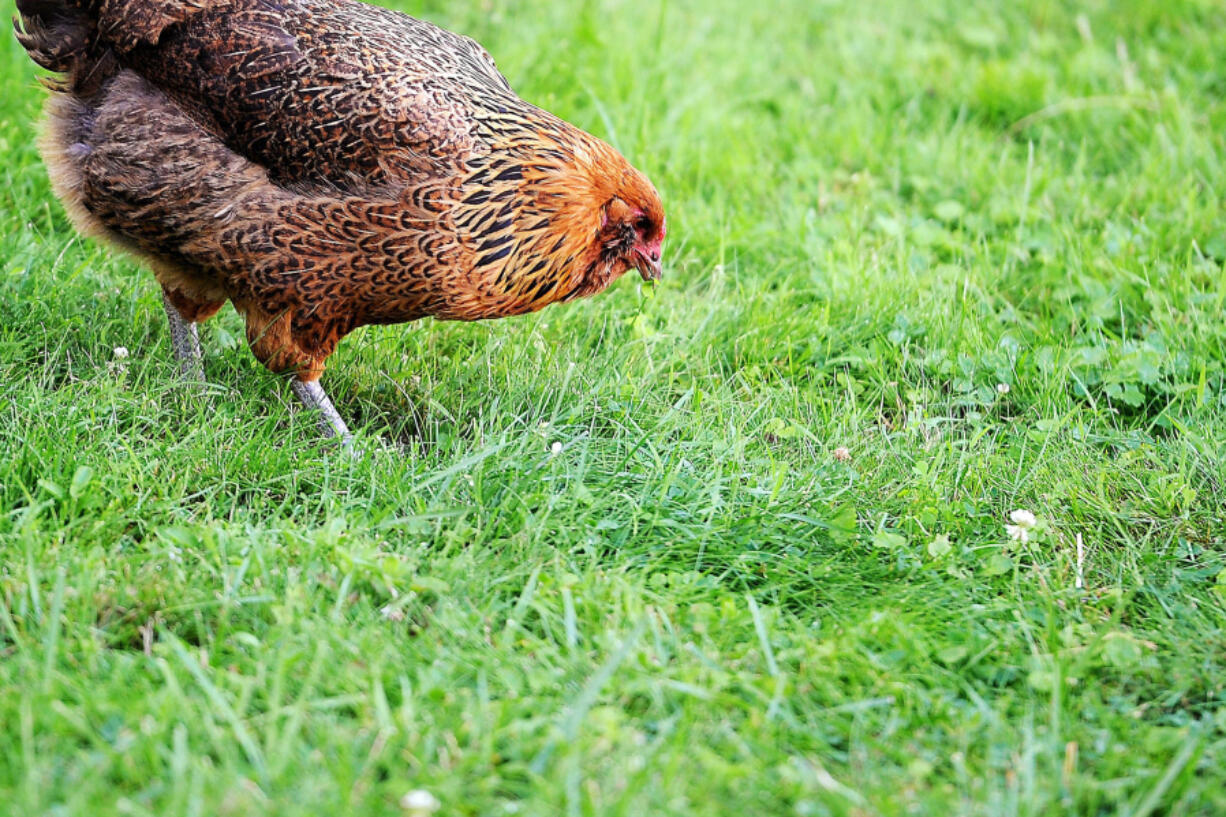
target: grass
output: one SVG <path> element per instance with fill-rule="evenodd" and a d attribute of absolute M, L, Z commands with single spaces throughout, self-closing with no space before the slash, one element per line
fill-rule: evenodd
<path fill-rule="evenodd" d="M 369 451 L 356 462 L 317 442 L 315 423 L 249 355 L 232 310 L 204 328 L 209 393 L 181 392 L 153 279 L 129 260 L 76 236 L 50 193 L 29 133 L 41 99 L 34 69 L 10 37 L 0 41 L 0 798 L 18 815 L 401 814 L 406 791 L 428 789 L 447 815 L 1212 815 L 1226 813 L 1226 291 L 1225 287 L 1226 10 L 1215 0 L 1065 2 L 620 0 L 456 3 L 403 1 L 399 6 L 482 40 L 522 94 L 612 141 L 659 182 L 671 216 L 666 283 L 652 298 L 628 278 L 599 299 L 487 325 L 423 324 L 361 331 L 343 344 L 324 380 Z M 1004 528 L 1016 508 L 1040 517 L 1030 542 L 1011 542 Z"/>

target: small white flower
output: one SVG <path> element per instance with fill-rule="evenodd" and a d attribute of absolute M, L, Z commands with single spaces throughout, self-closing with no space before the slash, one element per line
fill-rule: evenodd
<path fill-rule="evenodd" d="M 999 395 L 1008 395 L 1011 391 L 1011 386 L 1007 383 L 1002 383 L 997 384 L 996 390 Z"/>
<path fill-rule="evenodd" d="M 833 452 L 832 457 L 838 462 L 848 462 L 852 458 L 850 450 L 846 447 L 838 447 Z"/>
<path fill-rule="evenodd" d="M 1025 528 L 1034 528 L 1037 524 L 1037 517 L 1031 511 L 1025 510 L 1016 510 L 1011 513 L 1010 518 L 1015 525 Z"/>
<path fill-rule="evenodd" d="M 563 450 L 563 445 L 560 441 L 556 441 L 551 445 L 550 452 L 555 456 L 560 454 Z"/>
<path fill-rule="evenodd" d="M 441 807 L 439 800 L 430 792 L 423 790 L 414 790 L 405 794 L 400 801 L 400 806 L 408 812 L 411 817 L 427 817 Z"/>
<path fill-rule="evenodd" d="M 1005 526 L 1007 535 L 1011 539 L 1025 544 L 1029 541 L 1031 531 L 1037 526 L 1037 518 L 1031 511 L 1018 509 L 1012 512 L 1009 517 L 1013 523 Z"/>
<path fill-rule="evenodd" d="M 124 360 L 130 357 L 130 352 L 126 347 L 121 346 L 114 348 L 113 353 L 114 357 L 119 360 Z"/>

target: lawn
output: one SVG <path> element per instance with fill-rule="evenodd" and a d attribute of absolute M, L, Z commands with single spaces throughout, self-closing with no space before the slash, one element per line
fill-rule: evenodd
<path fill-rule="evenodd" d="M 491 324 L 422 324 L 362 330 L 343 343 L 323 381 L 360 437 L 358 458 L 319 441 L 315 420 L 251 357 L 232 309 L 203 328 L 209 389 L 198 395 L 179 386 L 156 285 L 136 263 L 76 235 L 50 192 L 30 134 L 42 98 L 37 71 L 11 37 L 0 37 L 0 797 L 12 815 L 425 815 L 400 804 L 408 791 L 428 790 L 444 815 L 1218 815 L 1226 813 L 1226 50 L 1226 8 L 1217 0 L 966 2 L 959 0 L 593 0 L 387 1 L 483 41 L 522 95 L 611 141 L 658 183 L 670 216 L 665 281 L 654 293 L 629 276 L 599 298 Z M 1006 529 L 1019 509 L 1037 517 L 1024 531 Z"/>

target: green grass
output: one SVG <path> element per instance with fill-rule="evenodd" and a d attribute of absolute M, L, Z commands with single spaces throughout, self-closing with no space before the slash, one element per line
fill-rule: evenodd
<path fill-rule="evenodd" d="M 76 236 L 49 190 L 30 135 L 41 97 L 34 69 L 10 37 L 0 38 L 0 796 L 14 815 L 399 815 L 406 791 L 430 790 L 448 815 L 1217 815 L 1226 813 L 1226 229 L 1226 10 L 1218 0 L 842 1 L 621 0 L 458 3 L 435 0 L 399 5 L 485 42 L 522 95 L 611 140 L 659 183 L 671 217 L 666 282 L 652 298 L 628 278 L 598 299 L 486 326 L 431 323 L 360 331 L 344 343 L 325 379 L 342 411 L 361 429 L 365 456 L 355 461 L 318 442 L 315 423 L 249 355 L 232 310 L 204 329 L 210 390 L 201 398 L 179 388 L 155 285 L 133 262 Z M 1041 517 L 1030 543 L 1011 543 L 1004 528 L 1016 508 Z"/>

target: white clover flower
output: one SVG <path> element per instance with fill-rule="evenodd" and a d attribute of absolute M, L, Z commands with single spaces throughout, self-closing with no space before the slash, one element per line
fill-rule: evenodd
<path fill-rule="evenodd" d="M 118 360 L 124 360 L 130 357 L 130 351 L 124 346 L 120 346 L 113 349 L 113 356 Z"/>
<path fill-rule="evenodd" d="M 1016 510 L 1011 513 L 1010 518 L 1014 524 L 1026 528 L 1034 528 L 1037 524 L 1037 517 L 1031 511 L 1025 510 Z"/>
<path fill-rule="evenodd" d="M 563 445 L 560 441 L 556 441 L 552 443 L 550 450 L 552 455 L 556 456 L 563 452 Z"/>
<path fill-rule="evenodd" d="M 425 790 L 418 790 L 409 791 L 400 799 L 400 806 L 407 811 L 410 817 L 427 817 L 440 808 L 441 804 L 433 794 Z"/>
<path fill-rule="evenodd" d="M 1012 512 L 1010 516 L 1012 523 L 1005 526 L 1007 535 L 1013 540 L 1024 544 L 1028 542 L 1032 531 L 1037 526 L 1037 517 L 1031 511 L 1018 509 Z"/>
<path fill-rule="evenodd" d="M 1008 395 L 1011 391 L 1011 386 L 1007 383 L 1002 382 L 996 386 L 996 390 L 999 395 Z"/>
<path fill-rule="evenodd" d="M 1011 525 L 1005 525 L 1006 532 L 1010 539 L 1024 544 L 1029 541 L 1029 531 L 1021 526 Z"/>
<path fill-rule="evenodd" d="M 851 460 L 852 456 L 850 450 L 846 447 L 838 447 L 833 452 L 832 457 L 838 462 L 847 462 Z"/>

